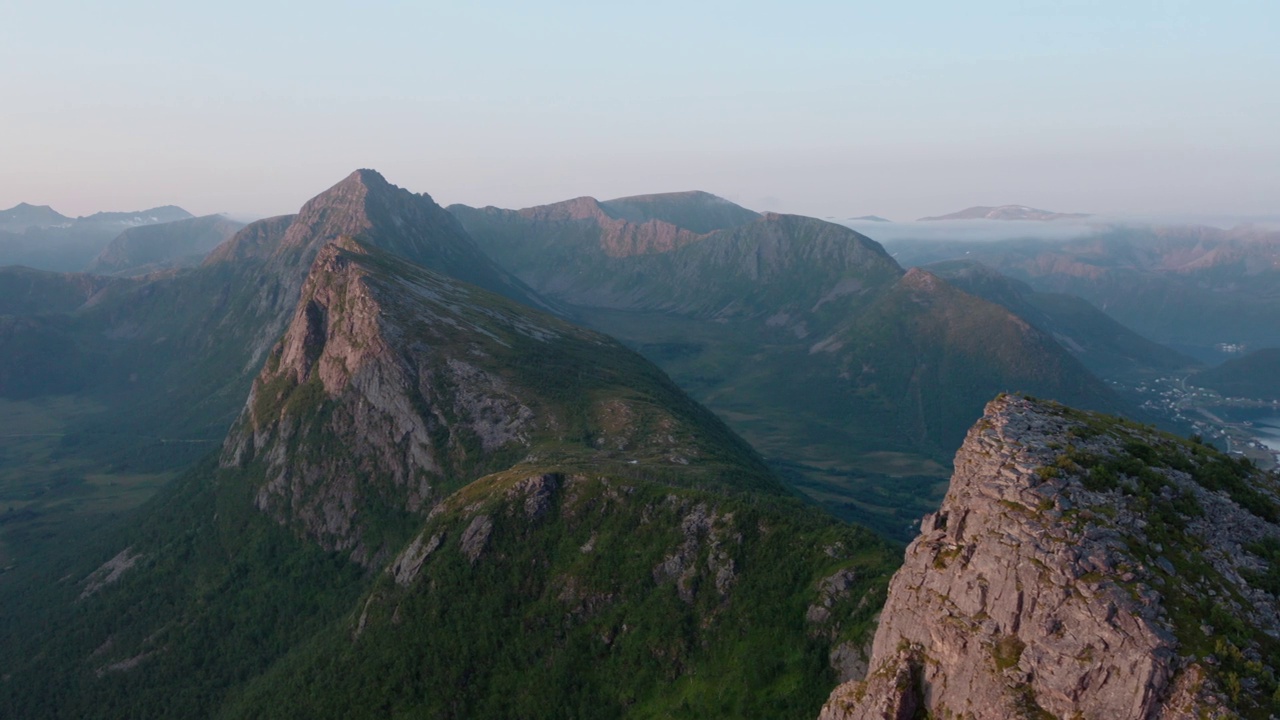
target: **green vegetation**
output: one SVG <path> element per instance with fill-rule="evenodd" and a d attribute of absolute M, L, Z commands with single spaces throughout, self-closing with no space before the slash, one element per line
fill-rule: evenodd
<path fill-rule="evenodd" d="M 229 688 L 262 671 L 286 650 L 337 617 L 358 593 L 361 572 L 347 561 L 303 544 L 253 509 L 248 486 L 225 477 L 215 485 L 211 460 L 154 497 L 133 527 L 107 534 L 93 558 L 66 560 L 56 571 L 67 573 L 60 582 L 28 570 L 23 579 L 36 579 L 24 590 L 9 588 L 4 599 L 11 610 L 19 599 L 26 607 L 26 615 L 6 615 L 3 642 L 11 650 L 0 687 L 0 703 L 16 717 L 190 717 L 205 714 Z M 88 599 L 76 600 L 87 572 L 125 546 L 142 555 L 139 565 Z"/>
<path fill-rule="evenodd" d="M 952 285 L 1004 307 L 1041 330 L 1057 338 L 1068 338 L 1063 344 L 1092 372 L 1107 380 L 1147 378 L 1179 372 L 1195 365 L 1195 361 L 1169 348 L 1147 339 L 1119 323 L 1087 301 L 1077 296 L 1038 291 L 979 262 L 968 260 L 949 260 L 926 265 L 927 269 L 943 277 Z"/>
<path fill-rule="evenodd" d="M 523 497 L 506 495 L 512 480 L 480 481 L 421 529 L 425 536 L 443 532 L 444 545 L 427 559 L 415 583 L 405 588 L 301 541 L 252 508 L 253 478 L 215 472 L 207 462 L 150 503 L 139 524 L 113 537 L 106 551 L 73 571 L 76 578 L 123 546 L 143 555 L 137 567 L 87 600 L 71 602 L 82 584 L 50 584 L 40 597 L 49 604 L 39 627 L 7 627 L 5 645 L 16 649 L 0 687 L 0 703 L 22 716 L 114 717 L 124 714 L 152 717 L 340 717 L 372 713 L 480 717 L 695 717 L 812 717 L 835 682 L 825 661 L 831 643 L 843 639 L 866 640 L 898 553 L 863 530 L 837 524 L 785 499 L 723 495 L 638 481 L 597 478 L 563 479 L 550 512 L 536 520 L 525 518 Z M 691 600 L 680 598 L 679 578 L 659 579 L 655 569 L 686 543 L 680 523 L 701 505 L 717 518 L 689 557 Z M 819 581 L 841 568 L 854 568 L 857 583 L 832 611 L 842 624 L 832 640 L 804 621 L 807 606 L 817 601 Z M 482 555 L 473 564 L 459 551 L 458 541 L 474 512 L 488 512 L 495 526 Z M 722 595 L 716 568 L 732 568 Z"/>
<path fill-rule="evenodd" d="M 851 560 L 833 561 L 821 548 L 835 542 L 851 550 L 860 579 L 849 600 L 871 593 L 877 599 L 856 613 L 849 607 L 851 637 L 865 638 L 889 568 L 885 550 L 864 533 L 760 505 L 737 507 L 723 530 L 742 537 L 727 549 L 740 572 L 727 596 L 721 596 L 704 547 L 697 553 L 693 602 L 681 599 L 675 582 L 654 582 L 655 567 L 680 544 L 680 518 L 702 501 L 721 513 L 735 504 L 699 493 L 593 479 L 574 481 L 563 492 L 574 496 L 534 526 L 496 506 L 489 510 L 497 525 L 484 554 L 472 565 L 455 547 L 468 516 L 439 517 L 423 530 L 424 537 L 443 532 L 446 545 L 428 559 L 415 586 L 404 590 L 385 577 L 358 603 L 365 629 L 352 641 L 359 619 L 332 628 L 313 644 L 253 682 L 228 708 L 230 717 L 289 717 L 348 716 L 372 707 L 391 715 L 494 717 L 739 717 L 807 717 L 815 713 L 834 681 L 825 665 L 826 643 L 809 634 L 803 615 L 821 578 Z"/>
<path fill-rule="evenodd" d="M 135 509 L 177 473 L 163 470 L 166 464 L 177 462 L 194 448 L 206 452 L 217 443 L 173 443 L 160 438 L 134 439 L 134 444 L 108 455 L 97 444 L 110 442 L 116 435 L 94 436 L 76 430 L 77 425 L 102 410 L 98 404 L 72 397 L 60 396 L 18 401 L 0 399 L 0 586 L 11 580 L 3 574 L 17 566 L 42 563 L 52 548 L 72 542 L 87 531 Z"/>
<path fill-rule="evenodd" d="M 1245 571 L 1241 573 L 1249 584 L 1280 598 L 1280 539 L 1270 537 L 1244 548 L 1249 552 L 1262 559 L 1267 565 L 1266 570 L 1261 572 L 1251 571 Z"/>
<path fill-rule="evenodd" d="M 1280 509 L 1273 500 L 1253 486 L 1253 479 L 1259 470 L 1246 458 L 1233 459 L 1210 446 L 1192 439 L 1182 439 L 1121 418 L 1082 412 L 1064 408 L 1064 414 L 1085 424 L 1070 431 L 1070 435 L 1086 440 L 1105 435 L 1117 438 L 1123 451 L 1105 459 L 1070 447 L 1058 457 L 1058 467 L 1077 467 L 1085 471 L 1080 478 L 1088 489 L 1099 491 L 1119 488 L 1127 494 L 1136 494 L 1148 499 L 1169 483 L 1161 470 L 1174 470 L 1188 473 L 1195 482 L 1209 490 L 1225 492 L 1235 502 L 1260 518 L 1272 523 L 1280 522 Z M 1194 516 L 1204 514 L 1192 498 L 1178 498 L 1183 505 L 1175 509 L 1179 515 Z"/>
<path fill-rule="evenodd" d="M 1207 673 L 1228 695 L 1243 717 L 1264 720 L 1280 711 L 1280 690 L 1273 668 L 1280 667 L 1280 642 L 1246 623 L 1239 609 L 1248 602 L 1205 556 L 1203 542 L 1185 531 L 1188 523 L 1207 512 L 1192 494 L 1177 489 L 1167 474 L 1180 471 L 1206 490 L 1224 493 L 1249 512 L 1267 522 L 1276 524 L 1280 511 L 1273 500 L 1257 487 L 1262 473 L 1247 460 L 1231 458 L 1196 439 L 1183 439 L 1127 420 L 1060 407 L 1062 415 L 1081 423 L 1067 433 L 1082 445 L 1098 449 L 1097 454 L 1071 444 L 1062 449 L 1053 469 L 1077 475 L 1086 488 L 1098 492 L 1118 492 L 1125 496 L 1129 509 L 1145 520 L 1141 531 L 1125 528 L 1130 553 L 1159 575 L 1162 601 L 1184 655 L 1215 659 L 1204 666 Z M 1245 549 L 1266 562 L 1266 571 L 1240 573 L 1249 584 L 1273 594 L 1280 590 L 1280 542 L 1270 538 Z"/>

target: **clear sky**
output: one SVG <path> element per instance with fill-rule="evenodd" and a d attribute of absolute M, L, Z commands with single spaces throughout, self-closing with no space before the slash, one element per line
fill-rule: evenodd
<path fill-rule="evenodd" d="M 888 2 L 502 2 L 249 2 L 0 0 L 0 209 L 27 200 L 73 214 L 176 203 L 195 213 L 275 214 L 289 212 L 357 167 L 375 167 L 398 185 L 432 194 L 438 202 L 520 207 L 573 197 L 703 189 L 757 208 L 840 217 L 873 213 L 903 220 L 980 204 L 1022 203 L 1056 210 L 1108 213 L 1274 214 L 1280 210 L 1280 1 L 1204 0 Z"/>

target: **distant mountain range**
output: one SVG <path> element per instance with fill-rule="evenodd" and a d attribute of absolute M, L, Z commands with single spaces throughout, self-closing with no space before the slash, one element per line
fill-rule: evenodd
<path fill-rule="evenodd" d="M 1280 346 L 1280 232 L 1260 226 L 1243 226 L 1228 230 L 1205 226 L 1115 226 L 1102 227 L 1087 236 L 1062 239 L 1043 238 L 993 241 L 971 240 L 901 240 L 888 243 L 899 262 L 924 265 L 945 260 L 977 261 L 1032 285 L 1035 290 L 1081 296 L 1126 326 L 1155 341 L 1199 354 L 1200 359 L 1215 359 L 1214 347 L 1221 343 L 1246 344 L 1255 347 Z"/>
<path fill-rule="evenodd" d="M 21 232 L 31 227 L 45 227 L 71 223 L 73 219 L 62 215 L 46 205 L 40 206 L 31 205 L 26 203 L 21 203 L 16 206 L 7 210 L 0 211 L 0 230 L 8 232 Z"/>
<path fill-rule="evenodd" d="M 21 233 L 29 229 L 53 227 L 76 223 L 89 224 L 113 224 L 125 226 L 135 226 L 171 222 L 193 217 L 190 213 L 177 206 L 167 205 L 139 211 L 125 212 L 101 212 L 75 218 L 65 216 L 46 205 L 38 206 L 25 203 L 20 203 L 12 208 L 0 212 L 0 229 L 9 232 Z"/>
<path fill-rule="evenodd" d="M 975 219 L 998 220 L 1045 221 L 1065 219 L 1077 219 L 1089 217 L 1086 213 L 1060 213 L 1018 205 L 1004 205 L 1002 206 L 975 206 L 953 213 L 945 215 L 919 218 L 920 222 L 931 221 L 968 220 Z"/>
<path fill-rule="evenodd" d="M 200 264 L 207 253 L 233 236 L 244 224 L 219 215 L 200 217 L 129 228 L 116 237 L 86 268 L 89 273 L 116 275 L 140 275 L 152 271 L 175 267 L 188 267 Z"/>
<path fill-rule="evenodd" d="M 128 229 L 189 219 L 194 216 L 177 206 L 165 206 L 134 212 L 102 212 L 74 219 L 61 215 L 47 206 L 35 206 L 24 203 L 0 213 L 0 265 L 22 265 L 37 269 L 72 272 L 85 270 L 116 236 Z"/>

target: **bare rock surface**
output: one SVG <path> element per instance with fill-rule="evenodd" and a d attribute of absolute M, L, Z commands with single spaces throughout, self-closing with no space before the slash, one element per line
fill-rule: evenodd
<path fill-rule="evenodd" d="M 463 532 L 460 541 L 461 552 L 473 563 L 478 560 L 488 542 L 494 526 L 491 518 L 487 515 L 477 515 Z"/>
<path fill-rule="evenodd" d="M 869 679 L 838 686 L 821 713 L 822 720 L 928 717 L 941 718 L 1077 718 L 1120 719 L 1232 717 L 1241 711 L 1264 718 L 1273 700 L 1276 638 L 1280 636 L 1280 607 L 1275 596 L 1249 585 L 1265 563 L 1255 554 L 1264 538 L 1278 538 L 1276 480 L 1203 447 L 1141 426 L 1020 397 L 1004 396 L 992 402 L 957 454 L 952 484 L 939 512 L 924 519 L 920 536 L 908 547 L 905 564 L 894 577 L 873 644 Z M 1207 613 L 1223 627 L 1201 625 Z"/>
<path fill-rule="evenodd" d="M 426 559 L 443 544 L 444 532 L 440 532 L 431 536 L 429 540 L 424 540 L 424 536 L 420 535 L 405 549 L 388 570 L 394 577 L 397 584 L 405 587 L 409 586 L 417 575 Z"/>
<path fill-rule="evenodd" d="M 105 587 L 119 580 L 121 576 L 135 565 L 143 556 L 134 552 L 132 547 L 128 547 L 106 562 L 87 577 L 84 581 L 85 586 L 79 597 L 83 599 L 91 596 Z"/>

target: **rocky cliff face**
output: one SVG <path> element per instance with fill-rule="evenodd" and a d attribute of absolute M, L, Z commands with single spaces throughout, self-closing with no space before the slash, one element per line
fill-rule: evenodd
<path fill-rule="evenodd" d="M 823 709 L 821 720 L 880 718 L 1124 718 L 1266 717 L 1277 710 L 1276 668 L 1280 665 L 1280 605 L 1276 599 L 1280 537 L 1277 480 L 1203 446 L 1133 424 L 1024 398 L 1004 396 L 991 403 L 957 455 L 955 476 L 941 510 L 926 518 L 891 586 L 874 641 L 869 679 L 840 685 Z"/>
<path fill-rule="evenodd" d="M 295 523 L 327 548 L 352 551 L 355 560 L 368 562 L 378 543 L 366 543 L 369 528 L 360 515 L 372 513 L 375 505 L 394 512 L 418 513 L 442 475 L 465 461 L 469 444 L 482 453 L 525 441 L 532 411 L 506 390 L 504 382 L 486 372 L 455 347 L 456 335 L 473 329 L 455 303 L 469 295 L 457 282 L 419 269 L 420 275 L 381 281 L 367 254 L 372 250 L 345 237 L 323 248 L 317 255 L 291 322 L 254 386 L 241 418 L 227 439 L 222 458 L 223 467 L 245 466 L 256 457 L 264 467 L 265 481 L 257 493 L 256 506 L 283 521 Z M 482 357 L 488 336 L 478 334 L 467 349 Z M 517 330 L 551 337 L 555 331 L 519 326 Z"/>
<path fill-rule="evenodd" d="M 223 468 L 248 468 L 262 476 L 254 499 L 257 507 L 330 549 L 345 551 L 361 564 L 377 562 L 399 524 L 419 522 L 442 493 L 488 472 L 585 453 L 592 467 L 614 465 L 651 471 L 716 462 L 711 443 L 736 445 L 753 476 L 777 491 L 759 459 L 706 412 L 682 399 L 672 385 L 612 340 L 344 237 L 318 253 L 288 328 L 268 358 L 241 415 L 223 446 Z M 619 385 L 639 382 L 651 393 L 617 395 Z M 737 465 L 738 483 L 754 477 Z"/>

